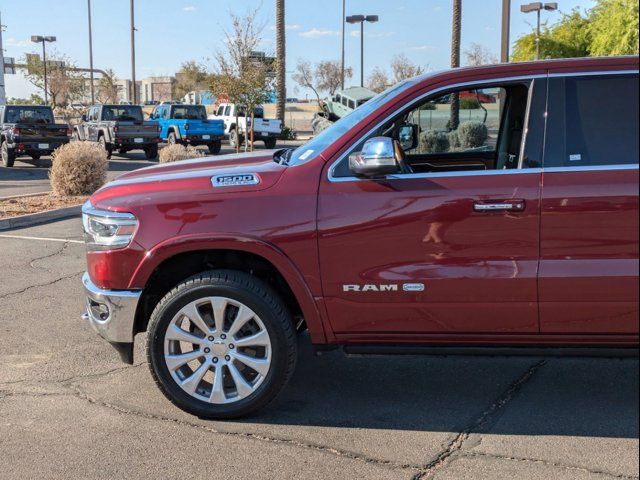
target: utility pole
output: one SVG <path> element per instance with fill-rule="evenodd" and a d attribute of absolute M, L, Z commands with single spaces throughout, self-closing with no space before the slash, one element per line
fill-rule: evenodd
<path fill-rule="evenodd" d="M 130 12 L 131 34 L 131 73 L 132 93 L 131 98 L 133 105 L 137 104 L 136 80 L 135 69 L 135 33 L 134 10 L 134 0 L 130 0 Z"/>
<path fill-rule="evenodd" d="M 5 81 L 4 76 L 4 53 L 2 39 L 2 34 L 4 26 L 2 25 L 1 18 L 0 14 L 0 106 L 6 103 Z"/>
<path fill-rule="evenodd" d="M 511 0 L 502 0 L 502 14 L 501 37 L 501 54 L 500 58 L 502 63 L 509 63 L 510 35 L 510 18 Z"/>
<path fill-rule="evenodd" d="M 341 44 L 341 89 L 344 90 L 345 88 L 345 27 L 346 5 L 346 0 L 342 0 L 342 5 L 341 28 L 341 33 L 342 37 Z"/>
<path fill-rule="evenodd" d="M 91 0 L 87 0 L 88 12 L 88 22 L 89 44 L 90 78 L 90 86 L 91 104 L 95 103 L 94 81 L 93 62 L 92 39 L 92 31 L 91 8 Z"/>

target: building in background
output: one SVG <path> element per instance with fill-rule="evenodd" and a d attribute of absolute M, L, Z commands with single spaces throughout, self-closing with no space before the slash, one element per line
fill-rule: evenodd
<path fill-rule="evenodd" d="M 116 81 L 117 89 L 118 99 L 120 103 L 130 103 L 134 100 L 131 97 L 131 80 L 127 79 L 121 79 Z M 140 98 L 141 86 L 142 81 L 136 81 L 136 91 L 138 98 Z"/>
<path fill-rule="evenodd" d="M 170 101 L 174 100 L 174 95 L 176 80 L 174 76 L 161 76 L 159 77 L 148 77 L 141 80 L 140 95 L 140 99 L 141 103 L 147 103 L 156 102 L 160 103 L 164 101 Z"/>

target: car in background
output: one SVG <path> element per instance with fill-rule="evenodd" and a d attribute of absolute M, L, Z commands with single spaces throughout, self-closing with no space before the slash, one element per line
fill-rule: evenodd
<path fill-rule="evenodd" d="M 0 105 L 0 147 L 2 162 L 5 167 L 13 167 L 16 157 L 23 156 L 28 156 L 37 161 L 42 155 L 50 155 L 56 148 L 69 142 L 71 135 L 71 131 L 68 124 L 56 124 L 51 106 L 27 105 Z"/>
<path fill-rule="evenodd" d="M 345 116 L 374 97 L 376 93 L 369 89 L 362 87 L 352 87 L 343 90 L 339 90 L 328 100 L 324 102 L 323 108 L 329 121 L 334 121 Z"/>
<path fill-rule="evenodd" d="M 160 128 L 157 122 L 144 120 L 142 108 L 138 105 L 114 104 L 106 104 L 104 105 L 95 105 L 89 108 L 86 114 L 82 115 L 81 122 L 73 128 L 73 139 L 77 141 L 91 141 L 100 143 L 106 151 L 109 159 L 115 149 L 121 154 L 132 150 L 143 150 L 147 159 L 157 159 Z"/>
<path fill-rule="evenodd" d="M 232 147 L 236 147 L 242 144 L 247 136 L 250 134 L 251 118 L 247 113 L 245 106 L 231 103 L 221 103 L 216 110 L 215 114 L 209 115 L 208 119 L 217 120 L 223 120 L 225 135 L 229 138 L 229 142 Z M 277 119 L 264 119 L 264 109 L 261 105 L 254 109 L 253 115 L 254 123 L 253 129 L 254 141 L 259 140 L 263 141 L 267 149 L 273 149 L 276 145 L 277 139 L 281 133 L 281 121 Z"/>
<path fill-rule="evenodd" d="M 224 121 L 207 119 L 205 105 L 173 104 L 163 104 L 156 107 L 150 117 L 160 125 L 160 138 L 170 144 L 199 145 L 207 145 L 210 154 L 218 154 L 221 149 L 221 143 L 224 136 Z"/>

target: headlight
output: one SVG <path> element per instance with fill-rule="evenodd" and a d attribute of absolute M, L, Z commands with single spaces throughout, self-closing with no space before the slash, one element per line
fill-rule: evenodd
<path fill-rule="evenodd" d="M 130 242 L 138 226 L 138 222 L 134 215 L 129 213 L 121 213 L 95 209 L 88 200 L 82 207 L 82 214 L 85 242 L 89 250 L 101 250 L 118 249 L 126 247 Z"/>

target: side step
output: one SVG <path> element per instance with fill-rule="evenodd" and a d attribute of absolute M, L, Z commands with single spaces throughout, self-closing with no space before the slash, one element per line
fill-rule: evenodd
<path fill-rule="evenodd" d="M 362 345 L 347 345 L 343 347 L 344 353 L 349 356 L 370 355 L 421 355 L 444 356 L 533 356 L 538 357 L 542 356 L 593 357 L 639 357 L 639 347 L 519 347 L 446 346 L 418 345 L 386 345 L 364 344 Z"/>

